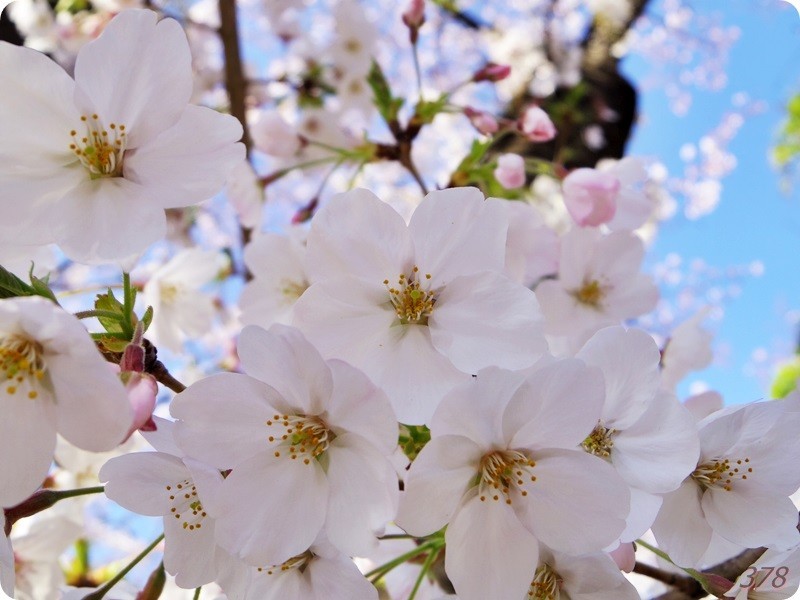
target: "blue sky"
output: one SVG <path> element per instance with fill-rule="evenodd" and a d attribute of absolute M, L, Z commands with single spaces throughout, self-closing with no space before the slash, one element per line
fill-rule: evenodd
<path fill-rule="evenodd" d="M 693 104 L 686 117 L 675 116 L 669 109 L 666 97 L 661 88 L 641 92 L 640 111 L 644 116 L 628 149 L 631 155 L 657 156 L 672 173 L 680 173 L 684 167 L 678 152 L 685 142 L 696 142 L 702 134 L 708 132 L 732 106 L 731 99 L 736 92 L 746 92 L 751 98 L 765 101 L 766 111 L 747 119 L 729 148 L 738 158 L 738 166 L 723 182 L 722 200 L 714 214 L 693 222 L 680 217 L 664 226 L 652 250 L 654 259 L 676 251 L 686 259 L 701 258 L 720 269 L 759 260 L 765 265 L 762 277 L 744 279 L 741 296 L 727 302 L 724 320 L 716 328 L 718 345 L 725 359 L 706 370 L 690 377 L 681 390 L 685 391 L 693 380 L 702 380 L 721 392 L 729 403 L 749 402 L 766 396 L 765 382 L 743 372 L 755 348 L 762 347 L 772 352 L 782 346 L 787 353 L 793 346 L 797 331 L 786 322 L 786 311 L 800 308 L 800 181 L 795 179 L 795 189 L 789 193 L 781 189 L 781 177 L 769 163 L 769 150 L 783 119 L 786 100 L 800 90 L 800 17 L 789 5 L 777 0 L 697 0 L 692 4 L 698 14 L 721 14 L 724 24 L 739 26 L 741 35 L 731 52 L 727 69 L 729 84 L 720 92 L 695 92 Z M 622 69 L 635 81 L 641 81 L 652 67 L 639 57 L 625 61 Z"/>

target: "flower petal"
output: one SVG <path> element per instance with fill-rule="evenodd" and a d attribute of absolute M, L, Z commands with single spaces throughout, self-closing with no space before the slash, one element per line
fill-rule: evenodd
<path fill-rule="evenodd" d="M 305 551 L 314 541 L 322 529 L 326 516 L 329 488 L 325 473 L 317 460 L 308 463 L 290 459 L 287 452 L 278 457 L 268 455 L 256 456 L 236 466 L 223 483 L 224 508 L 217 522 L 217 541 L 225 549 L 254 566 L 277 565 Z"/>
<path fill-rule="evenodd" d="M 330 491 L 326 529 L 330 542 L 346 554 L 352 556 L 364 556 L 377 549 L 377 536 L 382 534 L 387 523 L 396 516 L 398 497 L 398 477 L 390 462 L 371 444 L 359 436 L 351 433 L 346 433 L 335 439 L 327 451 L 329 459 L 327 473 Z"/>
<path fill-rule="evenodd" d="M 173 399 L 170 406 L 171 415 L 179 420 L 175 427 L 175 436 L 179 446 L 190 456 L 221 469 L 231 468 L 252 456 L 269 451 L 266 436 L 267 430 L 266 421 L 272 418 L 276 412 L 285 412 L 280 405 L 282 401 L 275 390 L 260 381 L 244 375 L 228 373 L 221 373 L 199 381 Z"/>
<path fill-rule="evenodd" d="M 462 436 L 442 435 L 431 439 L 412 463 L 406 483 L 405 492 L 401 494 L 398 514 L 396 523 L 411 535 L 424 536 L 439 530 L 450 521 L 472 480 L 479 471 L 479 463 L 483 450 L 471 440 Z"/>
<path fill-rule="evenodd" d="M 158 14 L 149 10 L 126 10 L 117 15 L 98 38 L 85 45 L 78 54 L 75 67 L 75 102 L 87 115 L 98 113 L 105 123 L 125 124 L 128 132 L 128 148 L 133 149 L 152 139 L 178 121 L 191 96 L 193 87 L 190 51 L 185 34 L 177 21 L 168 18 L 158 22 Z"/>
<path fill-rule="evenodd" d="M 485 272 L 479 274 L 455 278 L 447 284 L 437 298 L 435 307 L 429 319 L 431 339 L 435 347 L 452 361 L 455 366 L 463 371 L 474 372 L 488 366 L 497 366 L 510 369 L 521 369 L 531 366 L 548 348 L 543 335 L 538 303 L 534 292 L 498 273 Z"/>
<path fill-rule="evenodd" d="M 395 210 L 366 189 L 356 189 L 335 196 L 315 215 L 308 237 L 308 268 L 314 280 L 344 273 L 368 279 L 376 284 L 382 284 L 384 279 L 393 280 L 411 268 L 412 244 L 405 222 Z M 388 300 L 388 291 L 384 295 Z"/>
<path fill-rule="evenodd" d="M 56 241 L 65 253 L 75 261 L 92 264 L 121 261 L 141 253 L 151 244 L 162 238 L 166 231 L 166 219 L 162 209 L 151 205 L 144 195 L 144 188 L 123 178 L 117 177 L 86 181 L 68 192 L 50 209 L 53 222 L 59 224 L 56 232 Z"/>
<path fill-rule="evenodd" d="M 178 587 L 188 589 L 199 587 L 216 579 L 215 556 L 215 528 L 209 524 L 208 519 L 204 524 L 209 526 L 192 529 L 184 528 L 180 522 L 167 516 L 164 520 L 165 546 L 163 559 L 165 570 L 175 577 L 175 582 Z"/>
<path fill-rule="evenodd" d="M 660 511 L 652 527 L 653 532 L 660 548 L 667 552 L 675 564 L 686 567 L 696 567 L 711 542 L 712 529 L 707 521 L 701 506 L 702 491 L 692 479 L 687 479 L 676 491 L 666 494 Z"/>
<path fill-rule="evenodd" d="M 244 159 L 245 153 L 244 145 L 235 143 L 242 137 L 242 126 L 233 116 L 221 114 L 209 108 L 188 105 L 176 124 L 137 149 L 124 154 L 124 177 L 146 187 L 150 198 L 161 208 L 183 207 L 209 199 L 222 189 L 232 168 Z"/>
<path fill-rule="evenodd" d="M 448 284 L 456 277 L 486 271 L 504 271 L 508 221 L 505 210 L 497 203 L 485 201 L 483 194 L 476 188 L 455 188 L 430 192 L 412 214 L 409 229 L 414 245 L 416 263 L 422 272 L 431 274 L 433 288 Z"/>
<path fill-rule="evenodd" d="M 625 519 L 629 513 L 629 488 L 608 463 L 596 457 L 580 451 L 564 450 L 550 450 L 537 453 L 533 456 L 536 464 L 532 471 L 536 481 L 525 481 L 522 488 L 528 492 L 524 497 L 518 491 L 511 494 L 512 506 L 520 520 L 539 540 L 555 550 L 575 555 L 600 550 L 617 540 L 625 527 Z"/>
<path fill-rule="evenodd" d="M 189 471 L 179 458 L 159 452 L 142 452 L 129 454 L 113 458 L 104 464 L 99 473 L 99 481 L 106 482 L 105 491 L 106 496 L 121 506 L 138 514 L 150 516 L 164 516 L 169 514 L 171 505 L 167 486 L 191 478 Z"/>
<path fill-rule="evenodd" d="M 308 565 L 307 574 L 313 595 L 296 597 L 311 600 L 329 600 L 340 598 L 350 600 L 378 600 L 378 591 L 360 572 L 353 562 L 345 556 L 331 558 L 318 556 Z M 289 600 L 290 596 L 282 596 L 281 600 Z"/>
<path fill-rule="evenodd" d="M 244 328 L 240 336 L 238 346 L 240 358 L 245 371 L 248 375 L 266 383 L 277 391 L 290 406 L 303 414 L 316 415 L 323 411 L 329 400 L 333 382 L 331 371 L 316 348 L 308 341 L 298 329 L 281 325 L 275 325 L 268 331 L 252 325 Z"/>
<path fill-rule="evenodd" d="M 0 423 L 0 454 L 3 458 L 0 462 L 0 507 L 11 507 L 24 500 L 40 487 L 48 472 L 54 453 L 56 441 L 56 424 L 55 409 L 52 399 L 41 396 L 34 400 L 20 394 L 6 394 L 6 385 L 0 391 L 4 396 L 4 413 Z"/>
<path fill-rule="evenodd" d="M 454 586 L 460 600 L 485 600 L 489 598 L 517 599 L 525 597 L 536 570 L 539 553 L 538 541 L 526 528 L 521 526 L 512 508 L 503 502 L 483 501 L 473 495 L 457 512 L 446 532 L 447 551 L 445 557 L 446 571 Z"/>

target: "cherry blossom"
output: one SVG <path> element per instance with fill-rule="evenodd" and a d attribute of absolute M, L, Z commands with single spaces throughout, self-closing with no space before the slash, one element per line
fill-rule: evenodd
<path fill-rule="evenodd" d="M 784 399 L 730 407 L 711 415 L 699 423 L 701 451 L 697 466 L 677 490 L 666 495 L 662 508 L 652 528 L 659 545 L 677 565 L 695 567 L 709 546 L 713 533 L 744 548 L 764 546 L 784 551 L 800 543 L 800 535 L 797 530 L 797 511 L 789 496 L 800 487 L 800 449 L 791 432 L 797 428 L 800 417 L 800 395 L 796 393 Z"/>
<path fill-rule="evenodd" d="M 478 372 L 477 378 L 453 390 L 440 404 L 431 423 L 431 439 L 412 463 L 396 522 L 412 535 L 428 535 L 446 526 L 446 571 L 461 599 L 524 598 L 539 563 L 539 542 L 572 556 L 600 550 L 621 534 L 629 508 L 627 486 L 607 462 L 577 449 L 596 424 L 602 407 L 603 384 L 598 372 L 577 359 L 566 359 L 537 367 L 527 374 L 490 368 Z"/>
<path fill-rule="evenodd" d="M 88 263 L 117 262 L 125 264 L 165 234 L 164 208 L 189 205 L 205 200 L 221 189 L 231 168 L 244 157 L 244 148 L 236 143 L 243 129 L 233 117 L 188 104 L 192 88 L 189 48 L 179 24 L 169 18 L 157 23 L 157 14 L 148 10 L 128 10 L 114 18 L 99 38 L 83 46 L 76 61 L 74 81 L 49 58 L 32 50 L 0 43 L 0 63 L 10 91 L 0 97 L 0 110 L 14 118 L 4 120 L 0 132 L 0 157 L 4 158 L 0 178 L 7 192 L 2 205 L 6 215 L 3 241 L 27 244 L 55 242 L 73 259 Z"/>
<path fill-rule="evenodd" d="M 0 506 L 11 506 L 23 500 L 38 488 L 46 476 L 53 457 L 57 432 L 79 448 L 96 452 L 110 450 L 122 443 L 131 425 L 132 419 L 131 409 L 123 386 L 99 353 L 80 322 L 51 302 L 38 297 L 9 298 L 0 302 L 0 358 L 4 380 L 2 392 L 5 396 L 5 416 L 0 422 L 0 455 L 13 458 L 0 461 Z"/>
<path fill-rule="evenodd" d="M 396 512 L 397 478 L 389 460 L 397 442 L 397 424 L 386 396 L 360 372 L 340 360 L 324 361 L 315 348 L 295 329 L 277 325 L 268 332 L 256 326 L 245 327 L 239 341 L 239 354 L 247 375 L 221 374 L 197 382 L 172 400 L 171 413 L 178 419 L 177 440 L 187 455 L 221 469 L 233 469 L 221 486 L 216 535 L 218 544 L 253 566 L 276 565 L 306 551 L 323 529 L 334 546 L 350 554 L 366 552 L 377 544 L 375 537 Z"/>
<path fill-rule="evenodd" d="M 467 188 L 431 192 L 415 211 L 408 226 L 395 211 L 366 190 L 356 190 L 337 196 L 316 215 L 309 233 L 307 263 L 313 283 L 296 304 L 294 322 L 326 356 L 341 358 L 364 370 L 388 395 L 402 423 L 419 424 L 428 421 L 443 394 L 484 366 L 497 365 L 509 368 L 529 367 L 546 348 L 540 332 L 538 306 L 533 293 L 502 275 L 509 221 L 499 202 L 485 201 L 478 190 Z"/>

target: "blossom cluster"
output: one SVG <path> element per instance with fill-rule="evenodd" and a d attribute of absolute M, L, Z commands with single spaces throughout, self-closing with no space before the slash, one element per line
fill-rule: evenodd
<path fill-rule="evenodd" d="M 189 44 L 178 22 L 144 9 L 123 10 L 74 55 L 74 76 L 36 50 L 0 43 L 0 68 L 10 87 L 0 97 L 0 139 L 3 252 L 31 258 L 42 244 L 56 244 L 71 265 L 110 265 L 123 270 L 121 302 L 110 288 L 96 297 L 93 310 L 71 311 L 48 278 L 29 273 L 30 285 L 3 268 L 0 305 L 0 374 L 6 410 L 0 425 L 0 588 L 10 598 L 100 598 L 111 589 L 122 598 L 158 598 L 166 571 L 177 590 L 205 589 L 231 600 L 434 600 L 449 593 L 462 600 L 637 599 L 640 593 L 628 575 L 647 547 L 663 561 L 653 569 L 693 578 L 711 592 L 748 594 L 743 571 L 725 576 L 702 571 L 750 548 L 770 549 L 752 568 L 786 566 L 776 600 L 800 587 L 798 512 L 791 497 L 800 487 L 800 395 L 725 408 L 714 392 L 679 399 L 677 383 L 710 361 L 710 336 L 701 326 L 704 312 L 674 329 L 661 345 L 635 322 L 656 308 L 660 291 L 642 263 L 662 208 L 663 193 L 642 160 L 630 157 L 575 168 L 509 151 L 493 158 L 489 148 L 504 135 L 541 148 L 561 134 L 542 103 L 530 103 L 514 118 L 451 101 L 457 89 L 427 101 L 420 82 L 419 100 L 407 120 L 378 62 L 379 32 L 355 2 L 343 0 L 334 9 L 335 35 L 324 47 L 331 62 L 305 74 L 303 101 L 316 106 L 294 124 L 274 109 L 243 116 L 256 152 L 272 158 L 274 170 L 259 174 L 247 157 L 240 120 L 195 103 Z M 131 513 L 163 519 L 163 561 L 141 591 L 113 574 L 96 575 L 80 564 L 68 590 L 57 557 L 83 533 L 83 514 L 58 507 L 27 519 L 60 500 L 99 492 Z M 158 244 L 168 233 L 168 210 L 189 208 L 220 192 L 227 182 L 227 208 L 244 230 L 238 256 L 186 244 L 168 260 L 158 260 Z M 473 147 L 434 192 L 416 167 L 427 126 L 450 111 L 462 115 Z M 329 164 L 317 196 L 294 213 L 289 231 L 260 231 L 264 186 Z M 321 198 L 328 177 L 346 162 L 362 167 L 394 160 L 423 193 L 410 202 L 359 186 Z M 530 66 L 540 97 L 580 76 L 575 32 L 566 27 L 564 52 Z M 187 374 L 188 388 L 175 379 L 159 359 L 203 343 L 223 346 L 222 368 Z M 325 104 L 381 118 L 394 137 L 392 144 L 351 135 Z M 516 66 L 489 62 L 456 87 L 512 84 Z M 298 36 L 297 2 L 270 6 L 275 33 L 288 39 Z M 410 2 L 400 20 L 415 51 L 427 16 L 424 2 Z M 612 2 L 586 2 L 596 21 L 617 28 L 631 16 Z M 199 208 L 195 232 L 218 232 L 209 223 L 221 214 Z M 219 275 L 232 285 L 216 303 L 206 290 Z M 147 308 L 139 312 L 129 270 L 139 277 Z M 79 320 L 92 318 L 98 330 L 90 334 Z M 222 334 L 209 334 L 224 313 Z M 232 277 L 239 261 L 247 275 Z"/>

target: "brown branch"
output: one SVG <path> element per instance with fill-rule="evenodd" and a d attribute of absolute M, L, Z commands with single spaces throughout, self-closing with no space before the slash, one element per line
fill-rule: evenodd
<path fill-rule="evenodd" d="M 170 374 L 168 370 L 162 362 L 158 360 L 156 360 L 148 371 L 157 381 L 176 393 L 180 393 L 186 389 L 186 386 Z"/>
<path fill-rule="evenodd" d="M 670 586 L 674 587 L 687 593 L 693 593 L 697 584 L 695 580 L 676 573 L 669 572 L 645 563 L 636 562 L 634 567 L 633 572 L 649 577 Z"/>
<path fill-rule="evenodd" d="M 703 571 L 704 574 L 712 574 L 721 576 L 730 581 L 735 581 L 750 565 L 756 561 L 766 552 L 766 548 L 758 548 L 745 550 L 740 554 Z M 688 577 L 682 577 L 685 581 L 681 583 L 682 588 L 666 592 L 653 600 L 689 600 L 703 598 L 709 595 L 697 581 Z"/>

